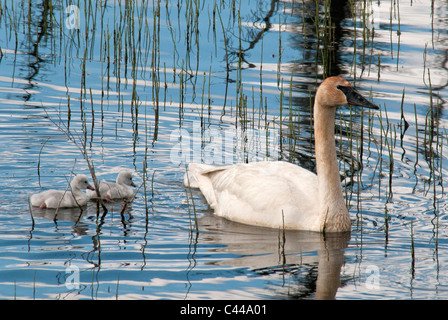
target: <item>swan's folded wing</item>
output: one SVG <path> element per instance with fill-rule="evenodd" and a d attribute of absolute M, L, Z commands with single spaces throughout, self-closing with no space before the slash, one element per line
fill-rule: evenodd
<path fill-rule="evenodd" d="M 291 164 L 283 162 L 259 162 L 251 164 L 240 164 L 224 167 L 215 167 L 199 165 L 190 166 L 189 174 L 200 189 L 210 206 L 214 209 L 216 214 L 239 222 L 273 227 L 290 226 L 299 229 L 301 224 L 310 224 L 304 220 L 315 219 L 314 211 L 317 201 L 317 176 L 306 170 Z"/>
<path fill-rule="evenodd" d="M 185 186 L 192 188 L 199 188 L 210 206 L 215 209 L 217 199 L 214 191 L 214 187 L 212 183 L 211 177 L 214 173 L 221 172 L 229 168 L 230 167 L 217 167 L 209 165 L 204 164 L 200 164 L 190 163 L 187 172 L 184 177 L 184 182 Z"/>
<path fill-rule="evenodd" d="M 103 179 L 99 184 L 99 192 L 102 198 L 103 197 L 107 194 L 108 190 L 109 191 L 114 187 L 112 186 L 116 184 L 112 182 L 109 182 Z M 98 198 L 96 190 L 87 190 L 86 192 L 90 199 L 96 199 Z"/>

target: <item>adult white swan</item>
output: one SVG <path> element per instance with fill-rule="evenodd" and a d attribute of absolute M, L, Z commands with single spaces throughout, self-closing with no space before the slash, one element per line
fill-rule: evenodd
<path fill-rule="evenodd" d="M 341 185 L 336 151 L 334 131 L 336 107 L 348 104 L 376 109 L 378 108 L 359 94 L 348 81 L 340 77 L 331 77 L 323 81 L 316 93 L 314 108 L 314 122 L 317 175 L 305 169 L 286 162 L 259 162 L 218 167 L 201 164 L 190 164 L 184 179 L 185 186 L 198 187 L 217 215 L 242 223 L 269 227 L 327 232 L 342 232 L 350 230 L 350 217 L 344 199 Z"/>
<path fill-rule="evenodd" d="M 70 185 L 70 190 L 49 190 L 36 194 L 32 195 L 30 199 L 32 206 L 36 206 L 42 208 L 54 208 L 75 207 L 82 206 L 86 205 L 87 201 L 87 196 L 83 190 L 88 189 L 95 189 L 89 184 L 88 179 L 85 175 L 79 174 L 74 177 Z"/>

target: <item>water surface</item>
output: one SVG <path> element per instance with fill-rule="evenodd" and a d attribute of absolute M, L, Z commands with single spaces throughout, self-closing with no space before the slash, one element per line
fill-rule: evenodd
<path fill-rule="evenodd" d="M 446 5 L 443 1 L 371 2 L 334 1 L 330 3 L 286 1 L 195 1 L 113 2 L 88 2 L 87 8 L 80 4 L 78 21 L 69 3 L 1 1 L 0 42 L 0 298 L 8 299 L 447 299 L 447 233 L 445 181 L 447 160 L 446 67 L 447 33 Z M 350 80 L 382 109 L 378 112 L 345 107 L 339 111 L 336 129 L 341 174 L 353 224 L 351 234 L 325 236 L 309 232 L 275 230 L 246 226 L 214 217 L 198 191 L 183 188 L 185 165 L 190 161 L 222 164 L 266 160 L 290 161 L 314 171 L 312 115 L 312 103 L 317 84 L 330 75 L 340 75 Z M 107 204 L 107 212 L 94 202 L 81 209 L 42 210 L 28 207 L 28 195 L 50 188 L 65 189 L 71 172 L 88 174 L 89 170 L 81 152 L 62 130 L 85 142 L 85 151 L 100 179 L 114 180 L 120 169 L 133 169 L 139 187 L 136 199 L 124 209 L 122 202 Z"/>

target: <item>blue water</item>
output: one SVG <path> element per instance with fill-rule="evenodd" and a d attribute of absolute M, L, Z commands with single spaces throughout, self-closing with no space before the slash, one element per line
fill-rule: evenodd
<path fill-rule="evenodd" d="M 0 298 L 10 299 L 447 299 L 447 230 L 445 182 L 447 159 L 447 117 L 445 112 L 447 70 L 444 61 L 446 50 L 446 3 L 435 1 L 432 15 L 430 2 L 367 4 L 374 14 L 363 19 L 363 2 L 355 2 L 354 16 L 321 6 L 317 18 L 314 3 L 246 1 L 238 2 L 185 2 L 161 1 L 158 8 L 141 1 L 130 7 L 113 3 L 93 2 L 87 17 L 80 7 L 79 29 L 69 29 L 66 2 L 53 7 L 51 13 L 43 5 L 1 1 L 0 47 Z M 380 112 L 370 112 L 343 107 L 338 115 L 337 133 L 340 167 L 353 226 L 351 234 L 328 236 L 307 232 L 289 232 L 246 226 L 215 217 L 197 191 L 183 188 L 183 177 L 188 160 L 220 164 L 262 160 L 290 161 L 314 170 L 312 129 L 310 122 L 312 96 L 324 75 L 343 75 L 382 108 Z M 61 132 L 65 128 L 86 143 L 86 151 L 100 179 L 114 180 L 119 169 L 133 169 L 138 190 L 136 199 L 124 211 L 122 202 L 107 204 L 107 214 L 92 201 L 83 209 L 44 210 L 28 207 L 29 195 L 49 188 L 65 189 L 71 171 L 88 174 L 88 167 L 78 147 Z M 333 27 L 324 30 L 330 14 Z"/>

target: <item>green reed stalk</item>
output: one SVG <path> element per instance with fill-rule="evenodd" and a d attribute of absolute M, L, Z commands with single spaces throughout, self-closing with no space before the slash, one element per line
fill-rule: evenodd
<path fill-rule="evenodd" d="M 116 292 L 116 296 L 115 297 L 117 301 L 118 299 L 119 283 L 120 279 L 120 274 L 118 274 L 117 279 Z"/>
<path fill-rule="evenodd" d="M 196 212 L 196 209 L 191 188 L 187 187 L 185 189 L 187 201 L 187 207 L 189 216 L 190 226 L 190 232 L 192 235 L 193 231 L 193 227 L 191 223 L 191 214 L 190 201 L 191 199 L 192 210 L 193 208 L 194 222 L 194 227 L 196 231 L 196 235 L 200 234 L 199 233 L 198 220 Z M 188 184 L 190 184 L 190 179 L 187 166 L 186 167 L 186 173 Z"/>
<path fill-rule="evenodd" d="M 413 224 L 413 220 L 411 220 L 410 222 L 410 226 L 411 244 L 411 276 L 413 280 L 415 277 L 415 252 L 414 235 Z"/>

